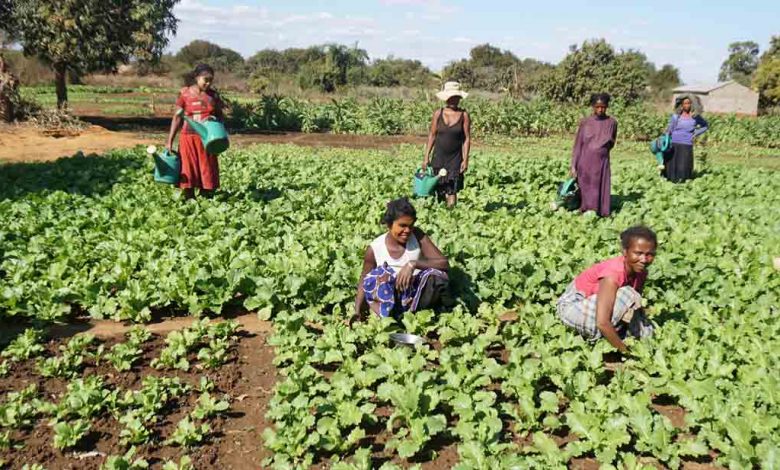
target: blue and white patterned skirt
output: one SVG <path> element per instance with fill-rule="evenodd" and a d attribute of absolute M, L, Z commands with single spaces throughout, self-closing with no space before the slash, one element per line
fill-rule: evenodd
<path fill-rule="evenodd" d="M 435 276 L 447 281 L 448 277 L 445 272 L 430 268 L 422 270 L 414 275 L 410 287 L 403 291 L 397 292 L 395 287 L 396 277 L 396 271 L 385 262 L 382 266 L 376 267 L 365 276 L 362 284 L 368 306 L 378 305 L 378 314 L 383 317 L 387 317 L 397 313 L 413 312 L 418 309 L 422 292 L 430 278 Z M 377 311 L 372 307 L 372 311 Z"/>

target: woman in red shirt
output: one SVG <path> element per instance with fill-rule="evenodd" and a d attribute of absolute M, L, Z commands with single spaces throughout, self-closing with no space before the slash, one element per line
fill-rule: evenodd
<path fill-rule="evenodd" d="M 560 318 L 566 325 L 573 328 L 588 339 L 596 340 L 603 336 L 616 348 L 622 352 L 627 350 L 622 338 L 627 334 L 637 337 L 650 337 L 653 332 L 653 327 L 642 311 L 642 299 L 640 294 L 647 276 L 647 268 L 654 260 L 657 244 L 657 238 L 654 232 L 647 227 L 634 226 L 621 233 L 622 255 L 596 264 L 582 272 L 568 287 L 557 303 L 557 311 Z"/>
<path fill-rule="evenodd" d="M 179 96 L 176 102 L 176 111 L 172 120 L 167 146 L 168 151 L 173 151 L 173 145 L 177 132 L 182 128 L 179 144 L 179 152 L 182 164 L 179 186 L 187 199 L 195 197 L 194 189 L 198 188 L 201 195 L 210 196 L 219 186 L 219 167 L 216 155 L 211 155 L 206 152 L 200 137 L 184 120 L 182 114 L 196 121 L 203 121 L 212 116 L 221 121 L 224 119 L 224 104 L 216 91 L 212 87 L 214 76 L 214 70 L 206 64 L 201 64 L 196 66 L 192 73 L 188 77 L 187 86 L 181 89 Z"/>

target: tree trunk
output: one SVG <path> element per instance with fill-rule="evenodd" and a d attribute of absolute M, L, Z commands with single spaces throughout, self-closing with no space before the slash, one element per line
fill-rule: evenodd
<path fill-rule="evenodd" d="M 18 80 L 8 69 L 3 56 L 0 53 L 0 122 L 12 122 L 15 118 L 15 102 L 18 101 Z"/>
<path fill-rule="evenodd" d="M 15 112 L 14 108 L 13 103 L 8 95 L 7 97 L 6 91 L 0 83 L 0 122 L 12 122 L 14 118 Z"/>
<path fill-rule="evenodd" d="M 63 63 L 54 64 L 56 93 L 57 97 L 57 107 L 61 110 L 67 107 L 67 103 L 68 99 L 67 94 L 67 85 L 66 81 L 67 77 L 67 64 Z"/>

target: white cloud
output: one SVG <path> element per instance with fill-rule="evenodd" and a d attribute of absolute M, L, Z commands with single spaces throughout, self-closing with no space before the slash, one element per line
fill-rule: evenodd
<path fill-rule="evenodd" d="M 339 16 L 327 11 L 323 11 L 301 14 L 280 14 L 263 7 L 258 7 L 242 4 L 218 8 L 210 5 L 202 0 L 184 0 L 175 7 L 174 13 L 180 21 L 176 38 L 172 39 L 169 49 L 175 51 L 195 39 L 205 39 L 236 50 L 247 57 L 266 47 L 282 48 L 287 47 L 300 47 L 334 41 L 345 40 L 354 41 L 383 35 L 384 31 L 379 22 L 370 17 L 350 16 Z"/>
<path fill-rule="evenodd" d="M 549 34 L 528 34 L 521 28 L 511 31 L 472 30 L 467 15 L 461 14 L 461 8 L 439 0 L 382 0 L 367 8 L 354 8 L 355 15 L 345 15 L 322 8 L 308 10 L 299 8 L 292 13 L 283 13 L 267 7 L 253 5 L 251 0 L 236 0 L 239 4 L 215 7 L 209 4 L 209 0 L 182 0 L 174 11 L 180 21 L 177 36 L 171 40 L 170 50 L 175 51 L 195 39 L 205 39 L 236 50 L 247 57 L 264 48 L 302 47 L 330 42 L 357 44 L 368 51 L 372 59 L 390 55 L 419 60 L 436 71 L 451 61 L 466 57 L 474 45 L 487 42 L 512 52 L 522 58 L 528 57 L 555 63 L 566 55 L 571 44 L 580 44 L 585 40 L 603 36 L 618 49 L 640 49 L 658 66 L 669 62 L 680 68 L 685 81 L 705 81 L 714 79 L 723 58 L 718 45 L 701 42 L 695 37 L 676 37 L 676 33 L 667 31 L 661 37 L 648 21 L 634 20 L 600 32 L 577 24 L 572 27 L 556 26 L 548 29 Z"/>
<path fill-rule="evenodd" d="M 476 41 L 470 38 L 461 36 L 459 36 L 452 39 L 452 42 L 459 43 L 473 44 L 477 42 Z"/>

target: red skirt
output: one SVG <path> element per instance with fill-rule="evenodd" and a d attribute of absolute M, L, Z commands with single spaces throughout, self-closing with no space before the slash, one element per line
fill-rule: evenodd
<path fill-rule="evenodd" d="M 215 190 L 219 188 L 219 168 L 217 156 L 207 154 L 200 137 L 196 134 L 182 133 L 179 142 L 179 151 L 181 159 L 181 172 L 179 186 L 181 188 L 196 188 L 208 190 Z"/>

